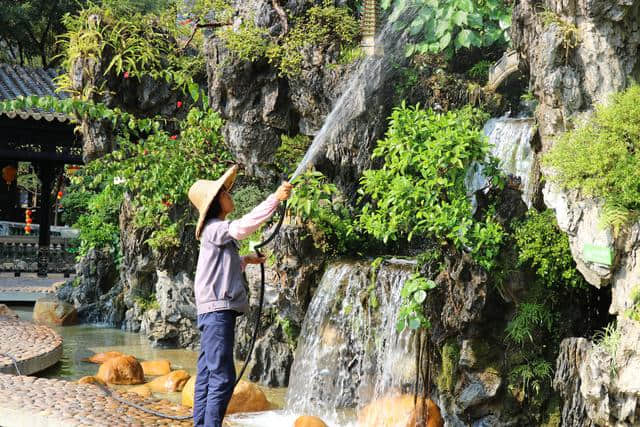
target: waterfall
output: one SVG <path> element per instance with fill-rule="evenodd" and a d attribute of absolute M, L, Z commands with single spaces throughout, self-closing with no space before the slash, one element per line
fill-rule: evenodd
<path fill-rule="evenodd" d="M 538 183 L 537 179 L 536 156 L 531 144 L 536 131 L 533 118 L 492 118 L 484 125 L 484 133 L 489 139 L 491 146 L 491 154 L 499 159 L 501 170 L 520 179 L 520 188 L 522 192 L 522 199 L 530 209 L 532 205 Z M 486 180 L 480 166 L 476 164 L 471 167 L 467 177 L 467 187 L 470 193 L 480 190 L 486 186 Z"/>
<path fill-rule="evenodd" d="M 412 382 L 414 375 L 414 366 L 409 333 L 396 333 L 397 310 L 401 302 L 400 293 L 403 283 L 412 272 L 413 264 L 407 261 L 393 260 L 382 265 L 377 273 L 373 273 L 368 262 L 337 263 L 330 266 L 325 273 L 310 305 L 304 322 L 291 372 L 291 378 L 286 400 L 286 410 L 291 413 L 316 415 L 339 425 L 346 425 L 353 421 L 356 409 L 361 407 L 392 389 L 398 389 Z"/>

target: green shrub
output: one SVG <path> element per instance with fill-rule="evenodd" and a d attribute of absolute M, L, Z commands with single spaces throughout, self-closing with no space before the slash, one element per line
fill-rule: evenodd
<path fill-rule="evenodd" d="M 515 241 L 518 247 L 518 266 L 529 266 L 535 271 L 538 278 L 545 286 L 561 288 L 566 287 L 581 287 L 585 288 L 588 286 L 580 273 L 576 270 L 575 263 L 571 254 L 568 237 L 558 227 L 554 212 L 550 210 L 539 212 L 530 209 L 525 220 L 516 224 L 514 232 Z"/>
<path fill-rule="evenodd" d="M 139 296 L 134 298 L 134 302 L 140 307 L 143 312 L 145 312 L 151 309 L 159 309 L 159 304 L 156 297 L 155 293 L 151 293 L 147 298 L 144 298 Z"/>
<path fill-rule="evenodd" d="M 506 337 L 511 341 L 519 345 L 524 345 L 529 342 L 534 344 L 534 336 L 539 335 L 539 329 L 551 332 L 553 325 L 553 315 L 547 305 L 535 302 L 525 302 L 518 305 L 516 314 L 513 319 L 509 322 L 506 328 Z"/>
<path fill-rule="evenodd" d="M 281 137 L 281 144 L 276 151 L 275 156 L 275 162 L 279 171 L 288 175 L 294 172 L 297 166 L 304 156 L 311 143 L 311 139 L 305 135 L 299 134 L 293 137 L 282 134 Z"/>
<path fill-rule="evenodd" d="M 412 330 L 423 329 L 429 329 L 431 324 L 424 311 L 424 304 L 427 298 L 428 292 L 436 288 L 436 283 L 432 280 L 422 277 L 416 273 L 406 280 L 401 291 L 402 304 L 398 313 L 398 319 L 396 325 L 396 329 L 399 333 L 407 328 Z"/>
<path fill-rule="evenodd" d="M 467 72 L 468 76 L 476 80 L 482 81 L 486 81 L 488 78 L 490 67 L 492 66 L 492 62 L 487 60 L 482 60 L 472 66 Z"/>
<path fill-rule="evenodd" d="M 417 9 L 417 14 L 411 14 L 412 18 L 409 22 L 399 22 L 400 26 L 408 28 L 410 34 L 416 37 L 415 43 L 409 43 L 407 47 L 407 56 L 417 53 L 434 53 L 444 52 L 448 56 L 463 48 L 478 47 L 486 47 L 494 45 L 506 45 L 510 40 L 508 32 L 511 25 L 512 7 L 502 0 L 383 0 L 380 6 L 384 9 L 393 8 L 390 21 L 397 21 L 408 8 Z"/>
<path fill-rule="evenodd" d="M 465 182 L 469 166 L 475 162 L 481 164 L 492 185 L 502 186 L 502 180 L 497 169 L 497 161 L 489 156 L 489 146 L 481 128 L 487 117 L 481 111 L 467 107 L 461 110 L 438 113 L 416 107 L 407 107 L 403 105 L 394 109 L 385 139 L 379 141 L 373 153 L 373 158 L 381 158 L 385 161 L 380 169 L 364 171 L 361 181 L 361 200 L 365 201 L 359 221 L 363 229 L 384 242 L 405 239 L 410 240 L 415 236 L 434 241 L 438 244 L 452 244 L 456 249 L 469 251 L 477 262 L 485 268 L 490 269 L 499 250 L 503 234 L 502 226 L 494 220 L 492 208 L 488 210 L 482 220 L 474 217 Z"/>
<path fill-rule="evenodd" d="M 315 171 L 308 171 L 291 182 L 296 186 L 288 204 L 288 208 L 292 215 L 297 216 L 303 224 L 307 225 L 311 231 L 315 244 L 326 253 L 334 255 L 361 252 L 365 249 L 359 245 L 360 237 L 354 225 L 354 220 L 342 194 L 334 184 L 330 183 L 322 173 Z"/>
<path fill-rule="evenodd" d="M 537 396 L 546 388 L 548 388 L 552 379 L 553 369 L 552 365 L 548 360 L 540 359 L 529 360 L 525 363 L 514 367 L 509 373 L 509 377 L 510 389 L 514 386 L 518 387 L 526 394 L 533 392 Z"/>
<path fill-rule="evenodd" d="M 640 210 L 640 85 L 634 85 L 625 91 L 613 96 L 610 104 L 598 106 L 592 118 L 579 124 L 576 128 L 562 135 L 543 159 L 544 165 L 552 167 L 555 173 L 547 178 L 564 188 L 580 190 L 584 196 L 603 199 L 605 203 L 604 223 L 618 227 L 637 217 Z"/>

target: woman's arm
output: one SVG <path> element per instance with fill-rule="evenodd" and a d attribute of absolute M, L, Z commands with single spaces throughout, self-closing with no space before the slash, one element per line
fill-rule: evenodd
<path fill-rule="evenodd" d="M 292 187 L 288 182 L 283 182 L 276 192 L 270 195 L 267 199 L 257 206 L 250 212 L 239 219 L 231 222 L 229 226 L 229 233 L 234 239 L 239 240 L 245 239 L 255 231 L 266 221 L 273 215 L 280 202 L 289 198 Z"/>
<path fill-rule="evenodd" d="M 275 194 L 271 194 L 268 198 L 257 206 L 251 211 L 239 219 L 230 222 L 229 229 L 229 233 L 234 239 L 239 240 L 245 239 L 249 236 L 271 217 L 277 208 L 280 202 L 276 197 Z"/>

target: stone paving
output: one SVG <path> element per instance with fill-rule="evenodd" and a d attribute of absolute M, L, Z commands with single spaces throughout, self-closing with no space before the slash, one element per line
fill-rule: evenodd
<path fill-rule="evenodd" d="M 59 361 L 62 356 L 62 337 L 50 328 L 43 325 L 39 325 L 6 316 L 0 316 L 0 353 L 8 354 L 14 357 L 22 374 L 27 375 L 46 369 Z M 0 354 L 0 373 L 16 373 L 13 361 L 8 357 Z"/>
<path fill-rule="evenodd" d="M 90 384 L 79 384 L 62 380 L 0 374 L 0 414 L 2 414 L 2 427 L 40 426 L 113 426 L 192 426 L 191 420 L 179 421 L 158 417 L 125 405 L 106 395 L 98 386 Z M 169 414 L 179 416 L 191 414 L 191 409 L 165 400 L 159 400 L 152 398 L 144 399 L 133 393 L 120 393 L 121 397 L 150 409 L 154 409 Z"/>

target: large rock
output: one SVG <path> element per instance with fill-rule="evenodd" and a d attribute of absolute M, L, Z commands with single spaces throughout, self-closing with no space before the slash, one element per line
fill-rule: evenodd
<path fill-rule="evenodd" d="M 230 402 L 226 412 L 227 415 L 237 413 L 263 411 L 270 409 L 270 404 L 262 390 L 256 385 L 248 381 L 240 380 L 235 388 Z"/>
<path fill-rule="evenodd" d="M 465 384 L 467 384 L 458 396 L 457 401 L 459 407 L 462 412 L 466 411 L 470 408 L 478 406 L 490 402 L 496 395 L 502 383 L 502 379 L 498 372 L 489 368 L 482 372 L 471 372 L 466 374 Z"/>
<path fill-rule="evenodd" d="M 567 427 L 590 427 L 594 426 L 593 422 L 587 417 L 584 398 L 580 392 L 581 382 L 579 371 L 584 362 L 586 356 L 592 345 L 589 341 L 583 338 L 569 338 L 562 341 L 558 358 L 557 357 L 555 376 L 553 382 L 554 389 L 558 391 L 563 401 L 562 410 L 562 426 Z"/>
<path fill-rule="evenodd" d="M 304 415 L 297 418 L 294 423 L 294 427 L 328 427 L 324 421 L 318 417 L 312 416 Z"/>
<path fill-rule="evenodd" d="M 5 304 L 0 304 L 0 317 L 8 317 L 13 318 L 18 320 L 19 316 Z"/>
<path fill-rule="evenodd" d="M 226 413 L 228 415 L 236 413 L 263 411 L 270 409 L 271 406 L 264 393 L 258 386 L 250 382 L 241 379 L 235 388 Z M 183 387 L 181 401 L 183 406 L 193 407 L 195 383 L 196 377 L 192 376 Z"/>
<path fill-rule="evenodd" d="M 33 311 L 33 321 L 39 323 L 56 326 L 66 326 L 76 324 L 78 320 L 77 315 L 77 311 L 73 305 L 53 298 L 44 298 L 36 301 Z"/>
<path fill-rule="evenodd" d="M 125 385 L 140 384 L 144 383 L 144 374 L 140 363 L 132 356 L 121 356 L 108 360 L 100 366 L 96 377 L 106 383 L 111 384 L 123 384 Z"/>
<path fill-rule="evenodd" d="M 91 356 L 85 360 L 91 363 L 102 364 L 111 359 L 123 356 L 126 356 L 122 353 L 117 351 L 107 351 L 109 352 L 98 353 Z"/>
<path fill-rule="evenodd" d="M 423 403 L 419 398 L 416 406 L 414 403 L 414 395 L 402 394 L 404 395 L 389 396 L 376 400 L 363 408 L 358 415 L 358 426 L 363 427 L 442 427 L 444 423 L 439 409 L 430 398 L 426 402 L 427 417 L 423 424 L 416 423 L 422 416 Z"/>
<path fill-rule="evenodd" d="M 76 265 L 76 277 L 66 282 L 56 290 L 56 295 L 59 299 L 73 304 L 78 311 L 79 320 L 84 323 L 101 323 L 113 326 L 119 326 L 124 316 L 124 305 L 120 294 L 121 288 L 114 258 L 108 250 L 91 249 Z"/>
<path fill-rule="evenodd" d="M 152 391 L 157 392 L 171 392 L 182 391 L 185 385 L 188 381 L 190 379 L 190 375 L 186 371 L 182 370 L 177 370 L 165 375 L 161 376 L 146 384 Z"/>
<path fill-rule="evenodd" d="M 184 386 L 181 395 L 181 405 L 189 407 L 193 407 L 194 403 L 194 396 L 196 376 L 191 376 Z"/>
<path fill-rule="evenodd" d="M 146 376 L 156 376 L 169 374 L 171 371 L 171 362 L 166 359 L 159 359 L 161 360 L 142 361 L 141 365 Z"/>
<path fill-rule="evenodd" d="M 609 227 L 601 227 L 602 203 L 591 199 L 581 199 L 576 191 L 564 192 L 555 185 L 548 183 L 543 189 L 544 202 L 550 208 L 554 210 L 560 229 L 568 235 L 572 255 L 576 263 L 577 268 L 589 283 L 598 287 L 608 284 L 611 279 L 615 264 L 610 266 L 591 262 L 586 259 L 584 255 L 585 245 L 592 245 L 615 250 L 613 235 Z"/>

